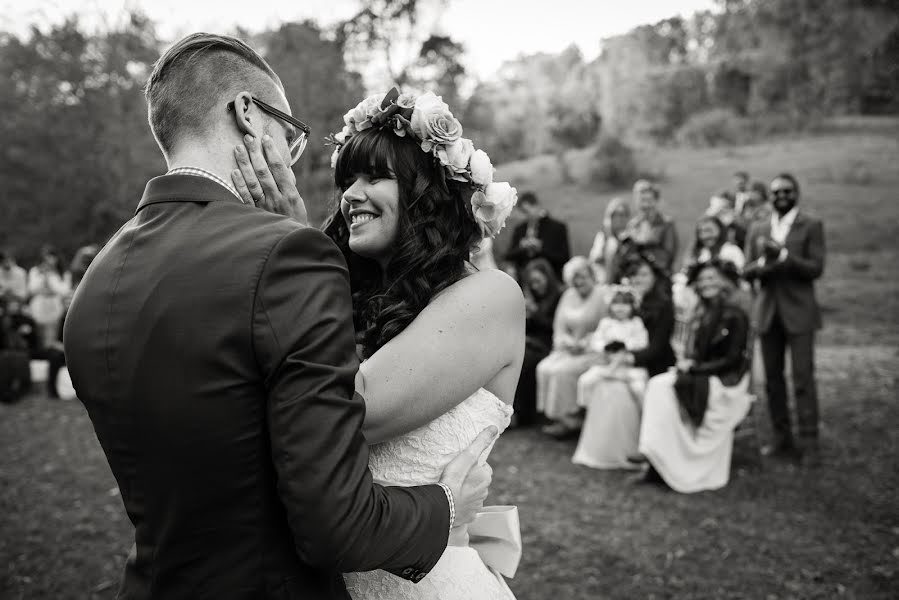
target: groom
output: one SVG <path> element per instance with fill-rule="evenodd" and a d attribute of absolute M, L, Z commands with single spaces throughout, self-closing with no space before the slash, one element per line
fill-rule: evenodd
<path fill-rule="evenodd" d="M 304 125 L 291 117 L 280 80 L 263 59 L 239 39 L 197 33 L 178 42 L 159 59 L 146 87 L 151 129 L 167 160 L 169 172 L 150 181 L 133 217 L 114 236 L 88 269 L 71 305 L 65 328 L 65 349 L 75 390 L 86 406 L 135 528 L 135 545 L 126 567 L 120 599 L 311 599 L 348 598 L 341 573 L 382 568 L 418 583 L 444 552 L 451 526 L 470 522 L 486 497 L 490 467 L 472 467 L 494 432 L 486 431 L 447 468 L 439 485 L 388 489 L 374 484 L 368 468 L 368 448 L 361 431 L 366 407 L 353 388 L 357 369 L 347 268 L 338 249 L 326 236 L 287 217 L 244 203 L 228 182 L 231 170 L 267 156 L 277 179 L 263 179 L 267 207 L 305 219 L 289 166 L 302 152 Z M 231 151 L 250 135 L 252 157 Z"/>

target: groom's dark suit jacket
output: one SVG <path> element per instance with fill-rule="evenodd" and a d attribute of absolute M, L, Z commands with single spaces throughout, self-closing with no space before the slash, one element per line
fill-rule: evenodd
<path fill-rule="evenodd" d="M 372 484 L 366 441 L 361 432 L 365 404 L 353 393 L 356 367 L 347 267 L 337 247 L 323 233 L 240 202 L 219 183 L 192 175 L 169 175 L 151 179 L 134 217 L 112 238 L 87 271 L 71 305 L 65 326 L 65 349 L 76 394 L 84 402 L 115 476 L 135 532 L 136 547 L 126 566 L 121 599 L 293 599 L 348 598 L 340 573 L 384 568 L 413 581 L 421 580 L 441 556 L 448 537 L 450 507 L 441 487 L 385 488 Z"/>

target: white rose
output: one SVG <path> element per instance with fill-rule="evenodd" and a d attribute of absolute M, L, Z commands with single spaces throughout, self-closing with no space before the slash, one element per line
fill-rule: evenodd
<path fill-rule="evenodd" d="M 478 150 L 472 154 L 470 161 L 470 166 L 473 183 L 480 186 L 485 186 L 492 183 L 495 170 L 487 154 L 482 150 Z"/>
<path fill-rule="evenodd" d="M 442 99 L 430 91 L 416 99 L 411 119 L 411 125 L 414 132 L 421 140 L 421 147 L 426 152 L 431 152 L 433 147 L 451 143 L 459 139 L 462 134 L 462 127 L 458 120 L 454 118 L 447 105 Z"/>
<path fill-rule="evenodd" d="M 379 109 L 384 95 L 373 95 L 368 97 L 361 102 L 354 108 L 347 112 L 344 118 L 345 124 L 359 131 L 366 129 L 372 126 L 370 119 Z"/>
<path fill-rule="evenodd" d="M 339 148 L 335 148 L 334 152 L 332 153 L 330 161 L 331 169 L 335 169 L 336 167 L 337 162 L 339 154 Z"/>
<path fill-rule="evenodd" d="M 517 190 L 508 183 L 501 182 L 488 184 L 484 192 L 479 190 L 474 193 L 471 200 L 473 214 L 480 227 L 483 237 L 493 237 L 501 230 L 517 202 Z"/>
<path fill-rule="evenodd" d="M 470 160 L 474 152 L 473 142 L 469 139 L 461 138 L 444 146 L 438 147 L 437 156 L 442 165 L 449 168 L 452 174 L 460 174 L 466 172 Z"/>

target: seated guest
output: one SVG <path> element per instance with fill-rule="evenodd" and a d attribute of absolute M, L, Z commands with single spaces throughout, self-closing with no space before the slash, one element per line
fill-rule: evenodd
<path fill-rule="evenodd" d="M 63 320 L 59 322 L 51 340 L 45 341 L 41 334 L 39 326 L 31 316 L 25 313 L 21 304 L 15 297 L 9 297 L 6 303 L 5 315 L 8 320 L 7 340 L 12 346 L 26 350 L 31 360 L 46 360 L 48 364 L 47 392 L 49 397 L 55 399 L 59 398 L 56 382 L 57 376 L 62 367 L 66 364 L 62 343 Z"/>
<path fill-rule="evenodd" d="M 536 367 L 552 350 L 553 320 L 561 293 L 561 284 L 557 278 L 551 265 L 544 259 L 538 259 L 525 266 L 522 275 L 522 282 L 526 308 L 526 330 L 525 353 L 519 381 L 514 400 L 514 417 L 516 425 L 521 426 L 535 425 L 537 417 L 536 388 Z"/>
<path fill-rule="evenodd" d="M 674 221 L 659 211 L 660 193 L 658 187 L 646 180 L 638 180 L 634 186 L 634 195 L 638 213 L 629 223 L 618 253 L 619 259 L 623 262 L 629 262 L 635 253 L 642 252 L 652 255 L 656 263 L 668 273 L 672 273 L 672 269 L 678 250 L 678 238 Z"/>
<path fill-rule="evenodd" d="M 630 207 L 624 199 L 616 197 L 610 200 L 606 207 L 604 216 L 602 229 L 596 234 L 592 247 L 588 256 L 595 273 L 597 281 L 608 283 L 618 283 L 621 277 L 619 261 L 617 259 L 618 250 L 631 216 Z"/>
<path fill-rule="evenodd" d="M 0 295 L 0 402 L 11 403 L 21 399 L 31 386 L 31 378 L 28 351 L 26 345 L 17 331 L 8 311 L 7 304 L 12 301 L 18 302 L 17 298 L 10 292 L 5 295 Z"/>
<path fill-rule="evenodd" d="M 537 406 L 553 423 L 544 428 L 544 433 L 562 439 L 575 435 L 580 427 L 579 408 L 577 404 L 577 379 L 599 360 L 601 356 L 590 348 L 590 339 L 606 309 L 604 288 L 597 285 L 588 259 L 582 256 L 573 257 L 563 268 L 564 283 L 569 287 L 563 293 L 556 311 L 553 326 L 553 352 L 537 365 Z"/>
<path fill-rule="evenodd" d="M 27 298 L 28 294 L 27 281 L 27 274 L 24 268 L 17 265 L 14 257 L 10 251 L 0 250 L 0 297 L 14 296 L 23 301 Z"/>
<path fill-rule="evenodd" d="M 695 239 L 684 262 L 685 268 L 690 269 L 694 264 L 707 262 L 713 258 L 720 258 L 731 263 L 741 270 L 745 262 L 744 254 L 740 247 L 729 241 L 727 229 L 717 216 L 706 215 L 697 220 Z"/>
<path fill-rule="evenodd" d="M 748 315 L 729 301 L 727 281 L 736 282 L 737 274 L 733 266 L 717 258 L 692 269 L 690 278 L 701 300 L 699 309 L 694 317 L 693 336 L 685 358 L 679 361 L 676 369 L 653 377 L 647 385 L 639 437 L 639 453 L 651 464 L 646 480 L 665 483 L 677 492 L 686 493 L 718 489 L 727 484 L 729 477 L 734 428 L 748 413 L 751 401 L 748 391 L 747 360 Z"/>
<path fill-rule="evenodd" d="M 552 266 L 557 276 L 561 275 L 563 265 L 570 259 L 570 252 L 567 226 L 562 222 L 552 218 L 546 209 L 540 205 L 536 195 L 532 192 L 524 192 L 519 197 L 516 207 L 525 219 L 515 227 L 505 259 L 516 264 L 520 272 L 527 263 L 538 258 L 545 258 Z"/>
<path fill-rule="evenodd" d="M 627 457 L 636 453 L 640 420 L 640 398 L 636 397 L 633 384 L 621 379 L 601 377 L 592 368 L 578 381 L 578 402 L 586 407 L 586 415 L 574 462 L 595 468 L 606 469 L 635 468 Z M 663 372 L 676 362 L 670 342 L 674 326 L 674 311 L 668 282 L 664 272 L 655 264 L 650 255 L 642 255 L 626 267 L 626 273 L 639 304 L 636 314 L 642 321 L 649 337 L 644 348 L 615 353 L 618 364 L 646 370 L 649 377 Z"/>

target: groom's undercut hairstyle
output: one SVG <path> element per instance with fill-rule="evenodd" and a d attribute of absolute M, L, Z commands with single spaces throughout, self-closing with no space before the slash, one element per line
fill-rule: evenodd
<path fill-rule="evenodd" d="M 227 102 L 244 89 L 264 101 L 274 103 L 274 89 L 284 90 L 280 79 L 262 57 L 244 42 L 234 37 L 204 33 L 195 33 L 184 38 L 167 50 L 155 64 L 144 91 L 148 104 L 148 116 L 151 129 L 162 151 L 168 155 L 181 137 L 188 135 L 202 135 L 208 132 L 220 114 L 225 114 Z"/>

